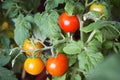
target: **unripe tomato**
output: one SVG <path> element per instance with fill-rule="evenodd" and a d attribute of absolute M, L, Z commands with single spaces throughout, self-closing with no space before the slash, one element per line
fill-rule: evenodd
<path fill-rule="evenodd" d="M 4 21 L 2 24 L 2 30 L 8 29 L 9 25 L 7 21 Z"/>
<path fill-rule="evenodd" d="M 26 72 L 32 75 L 36 75 L 40 74 L 43 70 L 44 68 L 44 64 L 41 58 L 27 58 L 24 63 L 24 68 Z"/>
<path fill-rule="evenodd" d="M 40 40 L 34 39 L 32 41 L 31 37 L 30 39 L 26 39 L 23 44 L 23 48 L 26 52 L 25 51 L 26 55 L 30 55 L 34 53 L 34 49 L 35 50 L 43 48 L 43 45 L 38 41 Z M 41 53 L 43 52 L 39 50 L 40 51 L 38 51 L 35 53 L 37 57 L 40 53 Z"/>
<path fill-rule="evenodd" d="M 55 57 L 48 58 L 48 59 L 46 63 L 46 69 L 50 75 L 51 74 L 53 76 L 61 76 L 62 75 L 67 71 L 68 67 L 68 60 L 65 54 L 60 53 Z"/>
<path fill-rule="evenodd" d="M 75 32 L 79 27 L 80 23 L 78 17 L 74 15 L 72 16 L 70 16 L 65 12 L 61 14 L 59 18 L 59 21 L 58 22 L 61 29 L 65 32 Z"/>
<path fill-rule="evenodd" d="M 103 5 L 101 4 L 93 3 L 90 7 L 91 12 L 92 11 L 96 11 L 100 13 L 101 14 L 103 14 Z"/>

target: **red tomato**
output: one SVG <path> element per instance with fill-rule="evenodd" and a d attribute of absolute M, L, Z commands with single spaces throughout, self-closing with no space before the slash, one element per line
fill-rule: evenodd
<path fill-rule="evenodd" d="M 46 63 L 46 69 L 50 75 L 51 74 L 53 76 L 60 76 L 64 74 L 67 70 L 68 68 L 68 60 L 66 56 L 64 54 L 60 53 L 57 55 L 57 57 L 48 58 L 47 62 Z"/>
<path fill-rule="evenodd" d="M 78 29 L 80 25 L 78 17 L 74 15 L 75 16 L 70 16 L 66 13 L 62 13 L 59 18 L 59 22 L 58 20 L 60 28 L 64 31 L 67 32 L 74 32 Z"/>
<path fill-rule="evenodd" d="M 28 58 L 25 60 L 24 67 L 25 71 L 30 74 L 32 75 L 36 75 L 41 73 L 42 72 L 44 68 L 44 64 L 41 58 Z"/>

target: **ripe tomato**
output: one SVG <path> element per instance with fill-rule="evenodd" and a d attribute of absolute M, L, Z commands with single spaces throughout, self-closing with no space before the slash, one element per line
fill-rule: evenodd
<path fill-rule="evenodd" d="M 44 64 L 41 58 L 27 58 L 24 63 L 24 68 L 26 72 L 32 75 L 36 75 L 42 72 L 44 68 Z"/>
<path fill-rule="evenodd" d="M 61 14 L 59 18 L 59 21 L 58 22 L 61 29 L 66 32 L 74 32 L 78 29 L 80 24 L 79 21 L 78 17 L 74 15 L 75 16 L 70 16 L 65 12 Z"/>
<path fill-rule="evenodd" d="M 50 75 L 51 74 L 53 76 L 60 76 L 64 74 L 68 68 L 68 60 L 66 56 L 64 54 L 60 53 L 57 55 L 57 57 L 48 58 L 47 62 L 46 63 L 46 69 Z"/>
<path fill-rule="evenodd" d="M 95 3 L 91 5 L 90 8 L 91 11 L 96 11 L 100 13 L 101 14 L 103 14 L 103 6 L 104 5 Z"/>
<path fill-rule="evenodd" d="M 30 55 L 34 53 L 34 50 L 36 50 L 44 47 L 43 46 L 39 41 L 40 40 L 34 39 L 32 41 L 31 37 L 30 39 L 26 39 L 23 44 L 23 48 L 26 52 L 25 51 L 26 55 Z M 38 51 L 35 53 L 37 57 L 40 53 L 41 53 L 43 52 L 39 50 L 40 51 Z M 33 50 L 33 51 L 32 52 L 32 50 Z"/>

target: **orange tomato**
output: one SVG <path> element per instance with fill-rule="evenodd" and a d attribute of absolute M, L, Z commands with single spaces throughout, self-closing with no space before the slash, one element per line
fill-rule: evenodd
<path fill-rule="evenodd" d="M 31 39 L 26 39 L 23 44 L 23 48 L 26 52 L 25 51 L 26 55 L 30 55 L 34 53 L 35 50 L 37 50 L 35 53 L 36 57 L 37 56 L 41 53 L 43 52 L 40 50 L 37 49 L 39 49 L 43 48 L 43 45 L 38 41 L 40 40 L 34 39 L 29 38 Z"/>
<path fill-rule="evenodd" d="M 26 72 L 32 75 L 36 75 L 41 73 L 42 72 L 44 68 L 44 64 L 41 58 L 27 58 L 24 63 L 24 68 Z"/>

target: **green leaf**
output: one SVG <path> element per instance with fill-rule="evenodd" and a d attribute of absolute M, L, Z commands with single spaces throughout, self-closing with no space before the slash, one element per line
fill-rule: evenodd
<path fill-rule="evenodd" d="M 28 15 L 25 16 L 25 20 L 29 22 L 34 23 L 34 19 L 33 16 L 28 14 Z"/>
<path fill-rule="evenodd" d="M 65 6 L 65 11 L 70 15 L 72 15 L 73 14 L 74 6 L 73 7 L 74 3 L 73 1 L 68 1 Z"/>
<path fill-rule="evenodd" d="M 98 29 L 97 32 L 95 34 L 95 38 L 98 38 L 96 39 L 102 43 L 103 41 L 103 35 Z"/>
<path fill-rule="evenodd" d="M 120 31 L 120 26 L 119 28 L 120 24 L 119 22 L 111 21 L 98 21 L 93 23 L 92 23 L 89 25 L 85 27 L 81 28 L 81 32 L 82 31 L 87 33 L 92 31 L 96 29 L 100 29 L 104 27 L 110 27 L 108 28 L 113 27 L 114 30 L 115 29 L 116 32 L 118 32 L 117 29 L 119 29 Z M 112 26 L 116 26 L 114 27 Z"/>
<path fill-rule="evenodd" d="M 69 55 L 76 54 L 80 53 L 83 47 L 83 42 L 81 41 L 76 41 L 78 42 L 72 41 L 64 47 L 63 50 L 66 54 L 71 54 Z"/>
<path fill-rule="evenodd" d="M 34 0 L 28 1 L 30 0 L 23 0 L 25 1 L 20 0 L 19 3 L 19 5 L 23 10 L 36 12 L 37 11 L 39 6 L 40 6 L 40 1 L 42 0 Z"/>
<path fill-rule="evenodd" d="M 51 11 L 49 14 L 47 13 L 46 12 L 41 14 L 37 13 L 34 18 L 34 20 L 36 24 L 39 28 L 42 34 L 43 34 L 47 37 L 52 38 L 59 38 L 60 37 L 60 33 L 61 31 L 58 25 L 58 20 L 59 16 L 57 12 L 55 11 Z"/>
<path fill-rule="evenodd" d="M 66 80 L 66 74 L 63 75 L 59 77 L 54 77 L 53 80 Z"/>
<path fill-rule="evenodd" d="M 77 58 L 77 56 L 75 55 L 67 55 L 67 57 L 69 60 L 69 66 L 72 66 L 75 62 L 76 64 Z"/>
<path fill-rule="evenodd" d="M 36 37 L 34 38 L 40 39 L 43 43 L 45 41 L 46 37 L 44 34 L 43 35 L 38 26 L 34 26 L 32 30 L 33 30 L 33 35 Z"/>
<path fill-rule="evenodd" d="M 70 15 L 74 15 L 82 13 L 84 11 L 84 7 L 80 2 L 68 1 L 67 2 L 64 9 L 65 9 L 66 12 Z"/>
<path fill-rule="evenodd" d="M 9 9 L 11 6 L 12 8 L 13 2 L 12 0 L 5 0 L 2 4 L 2 8 L 5 9 Z"/>
<path fill-rule="evenodd" d="M 114 45 L 114 42 L 112 41 L 108 41 L 108 40 L 103 43 L 103 48 L 108 49 L 112 49 Z"/>
<path fill-rule="evenodd" d="M 0 67 L 0 80 L 17 80 L 17 79 L 13 72 L 9 70 L 5 69 L 7 68 Z"/>
<path fill-rule="evenodd" d="M 5 36 L 0 37 L 0 43 L 2 44 L 2 48 L 7 49 L 11 48 L 10 47 L 10 40 L 8 36 L 7 35 L 3 35 Z"/>
<path fill-rule="evenodd" d="M 82 53 L 78 55 L 79 64 L 79 68 L 83 71 L 84 75 L 86 76 L 89 71 L 90 71 L 103 60 L 103 56 L 100 51 L 101 43 L 96 40 L 93 40 L 90 42 L 89 43 L 85 48 L 85 50 L 81 52 Z"/>
<path fill-rule="evenodd" d="M 13 7 L 10 9 L 9 16 L 10 18 L 14 18 L 14 17 L 18 16 L 20 9 L 15 7 Z"/>
<path fill-rule="evenodd" d="M 30 37 L 29 29 L 30 30 L 31 29 L 31 25 L 29 21 L 28 23 L 27 19 L 26 21 L 23 15 L 19 15 L 15 23 L 14 37 L 15 40 L 18 45 L 22 45 L 25 39 Z"/>
<path fill-rule="evenodd" d="M 76 14 L 81 15 L 79 16 L 83 16 L 83 13 L 85 8 L 82 3 L 78 2 L 75 3 L 74 1 L 74 7 L 75 5 L 73 13 Z"/>
<path fill-rule="evenodd" d="M 14 36 L 15 42 L 19 45 L 23 45 L 24 40 L 30 37 L 30 33 L 29 33 L 28 29 L 27 29 L 23 27 L 17 27 L 19 28 L 15 28 L 14 32 Z"/>
<path fill-rule="evenodd" d="M 47 11 L 51 10 L 57 7 L 59 6 L 57 5 L 64 3 L 66 1 L 64 0 L 46 0 L 46 4 L 45 9 Z"/>
<path fill-rule="evenodd" d="M 0 52 L 0 66 L 4 66 L 10 61 L 11 57 L 7 55 L 2 54 L 5 52 L 1 51 Z"/>
<path fill-rule="evenodd" d="M 74 76 L 74 80 L 82 80 L 81 76 L 79 74 L 76 74 L 75 78 Z"/>

